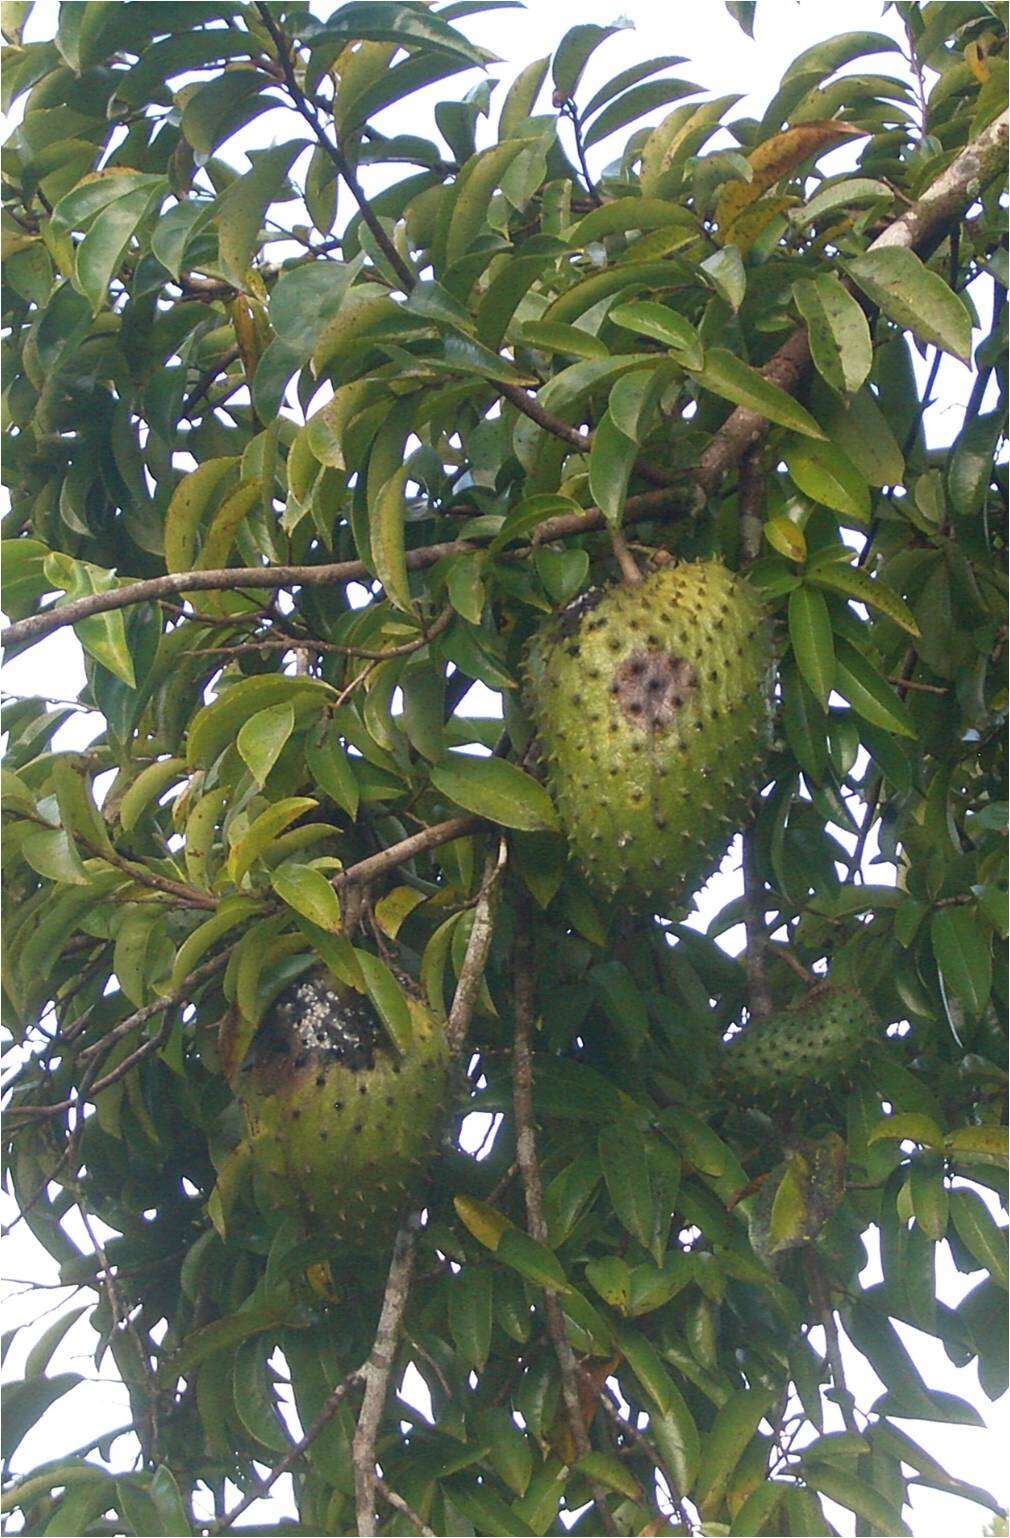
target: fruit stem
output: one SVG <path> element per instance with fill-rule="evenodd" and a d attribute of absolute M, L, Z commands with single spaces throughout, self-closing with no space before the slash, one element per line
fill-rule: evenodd
<path fill-rule="evenodd" d="M 623 581 L 627 586 L 636 587 L 642 584 L 643 580 L 641 571 L 620 529 L 611 528 L 610 535 L 613 553 L 621 571 Z"/>

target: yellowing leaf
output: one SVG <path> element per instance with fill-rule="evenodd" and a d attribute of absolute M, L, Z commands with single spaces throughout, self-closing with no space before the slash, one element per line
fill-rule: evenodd
<path fill-rule="evenodd" d="M 734 225 L 744 211 L 768 189 L 812 157 L 848 138 L 860 136 L 863 131 L 833 120 L 824 122 L 810 122 L 791 127 L 758 145 L 746 158 L 754 177 L 749 181 L 733 181 L 724 185 L 716 202 L 715 218 L 723 243 L 735 242 Z"/>

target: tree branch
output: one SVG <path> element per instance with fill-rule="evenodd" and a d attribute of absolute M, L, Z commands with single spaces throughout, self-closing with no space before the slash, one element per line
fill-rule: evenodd
<path fill-rule="evenodd" d="M 846 1384 L 836 1319 L 832 1308 L 827 1284 L 819 1259 L 813 1246 L 809 1244 L 803 1248 L 803 1262 L 811 1295 L 825 1333 L 826 1355 L 830 1367 L 835 1397 L 840 1409 L 846 1430 L 858 1436 L 859 1429 L 854 1412 L 855 1401 Z"/>
<path fill-rule="evenodd" d="M 465 954 L 447 1021 L 446 1036 L 450 1050 L 454 1055 L 458 1054 L 464 1043 L 485 971 L 493 933 L 493 901 L 495 889 L 502 875 L 507 857 L 507 843 L 501 836 L 497 856 L 488 856 Z"/>
<path fill-rule="evenodd" d="M 271 588 L 339 582 L 374 576 L 359 560 L 315 566 L 271 566 L 169 574 L 65 603 L 8 625 L 5 645 L 12 646 L 41 637 L 89 616 L 189 591 L 221 591 L 238 587 Z M 876 239 L 870 249 L 886 245 L 918 246 L 975 197 L 983 184 L 1001 171 L 1008 139 L 1008 119 L 1005 113 L 957 157 L 931 188 Z M 726 419 L 701 457 L 695 474 L 680 487 L 664 487 L 627 499 L 624 522 L 695 511 L 700 495 L 710 495 L 747 449 L 756 443 L 769 424 L 757 414 L 738 407 Z M 761 370 L 765 378 L 794 394 L 809 368 L 810 356 L 805 329 L 800 327 Z M 583 514 L 563 515 L 539 526 L 534 544 L 581 534 L 605 526 L 604 514 L 594 507 Z M 447 556 L 469 552 L 486 541 L 460 539 L 407 552 L 407 569 L 425 569 Z M 389 240 L 379 224 L 377 243 Z M 273 17 L 263 19 L 275 31 Z M 326 139 L 330 152 L 339 154 Z"/>
<path fill-rule="evenodd" d="M 403 1315 L 406 1307 L 414 1260 L 416 1230 L 409 1218 L 397 1233 L 378 1324 L 371 1353 L 360 1373 L 365 1390 L 352 1444 L 352 1455 L 357 1531 L 359 1538 L 372 1538 L 376 1530 L 375 1512 L 376 1470 L 375 1444 L 386 1397 Z"/>
<path fill-rule="evenodd" d="M 281 565 L 220 568 L 182 573 L 169 573 L 53 606 L 9 625 L 2 635 L 3 645 L 10 647 L 40 638 L 93 615 L 191 592 L 259 588 L 278 589 L 305 586 L 327 586 L 353 580 L 375 581 L 375 575 L 360 559 L 314 565 Z M 688 513 L 697 506 L 697 491 L 687 484 L 679 487 L 662 488 L 628 498 L 623 515 L 626 523 L 668 514 Z M 601 510 L 592 507 L 583 513 L 559 515 L 538 525 L 533 539 L 516 544 L 518 550 L 603 528 L 607 522 Z M 490 533 L 479 538 L 447 541 L 407 551 L 405 560 L 408 570 L 425 569 L 450 556 L 472 552 L 495 537 Z"/>
<path fill-rule="evenodd" d="M 206 1529 L 208 1534 L 217 1535 L 231 1528 L 237 1519 L 255 1502 L 267 1495 L 278 1479 L 291 1469 L 304 1452 L 309 1448 L 333 1418 L 350 1389 L 361 1380 L 363 1371 L 359 1368 L 342 1380 L 329 1394 L 317 1418 L 299 1440 L 265 1477 L 257 1481 L 235 1508 Z"/>
<path fill-rule="evenodd" d="M 352 167 L 340 147 L 330 139 L 296 78 L 287 38 L 273 17 L 267 4 L 257 0 L 256 8 L 276 47 L 288 92 L 296 109 L 306 121 L 321 147 L 347 185 L 367 227 L 405 291 L 409 293 L 416 281 L 416 275 L 394 246 L 368 201 Z"/>
<path fill-rule="evenodd" d="M 532 1032 L 535 1015 L 535 971 L 528 901 L 523 894 L 517 900 L 515 915 L 516 926 L 513 959 L 514 995 L 513 1102 L 516 1130 L 516 1155 L 522 1181 L 529 1234 L 540 1243 L 546 1244 L 548 1232 L 544 1209 L 543 1190 L 536 1149 L 533 1099 Z M 591 1448 L 583 1414 L 579 1385 L 579 1367 L 568 1336 L 561 1307 L 555 1294 L 545 1289 L 544 1303 L 547 1326 L 559 1367 L 565 1411 L 575 1450 L 581 1459 Z M 603 1531 L 608 1534 L 616 1532 L 602 1487 L 591 1482 L 594 1502 Z"/>

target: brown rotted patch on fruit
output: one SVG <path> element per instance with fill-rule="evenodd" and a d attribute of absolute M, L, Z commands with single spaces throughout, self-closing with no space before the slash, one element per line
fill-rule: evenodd
<path fill-rule="evenodd" d="M 631 724 L 653 731 L 663 731 L 671 725 L 679 712 L 695 692 L 697 677 L 695 670 L 689 662 L 661 649 L 637 649 L 614 670 L 611 691 L 622 714 Z"/>
<path fill-rule="evenodd" d="M 342 996 L 320 980 L 309 978 L 297 982 L 280 994 L 266 1015 L 247 1058 L 244 1067 L 277 1088 L 309 1069 L 317 1077 L 338 1064 L 356 1073 L 374 1068 L 376 1048 L 384 1037 L 380 1020 L 368 999 L 352 991 Z"/>

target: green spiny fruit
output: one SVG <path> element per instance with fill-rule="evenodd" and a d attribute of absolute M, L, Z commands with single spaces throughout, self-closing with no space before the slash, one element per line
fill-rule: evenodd
<path fill-rule="evenodd" d="M 868 1002 L 855 988 L 822 982 L 801 998 L 763 1021 L 750 1025 L 730 1041 L 724 1051 L 723 1067 L 726 1079 L 744 1095 L 791 1095 L 812 1085 L 829 1081 L 852 1068 L 877 1022 Z"/>
<path fill-rule="evenodd" d="M 246 1120 L 258 1200 L 277 1211 L 296 1206 L 309 1225 L 330 1235 L 349 1251 L 372 1247 L 392 1226 L 414 1188 L 431 1152 L 445 1098 L 449 1051 L 440 1025 L 418 1001 L 408 997 L 413 1041 L 405 1054 L 395 1050 L 369 999 L 349 989 L 338 990 L 320 978 L 308 978 L 288 987 L 268 1012 L 237 1078 L 236 1093 Z"/>
<path fill-rule="evenodd" d="M 561 821 L 572 850 L 596 885 L 627 898 L 680 900 L 713 872 L 744 817 L 748 799 L 761 784 L 760 766 L 769 741 L 772 653 L 768 630 L 754 592 L 718 562 L 701 562 L 661 568 L 635 586 L 621 585 L 584 594 L 548 622 L 527 651 L 527 691 Z"/>

